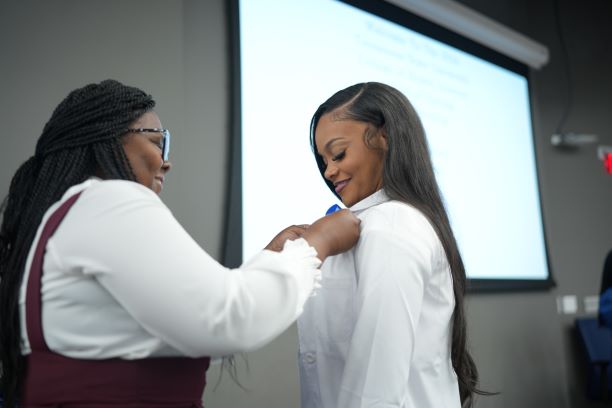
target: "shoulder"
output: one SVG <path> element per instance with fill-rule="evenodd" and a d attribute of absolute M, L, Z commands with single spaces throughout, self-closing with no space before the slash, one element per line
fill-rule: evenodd
<path fill-rule="evenodd" d="M 95 200 L 99 204 L 107 202 L 127 202 L 135 200 L 148 201 L 155 203 L 161 203 L 159 197 L 151 190 L 136 182 L 125 180 L 96 180 L 89 185 L 82 193 L 80 200 L 84 201 Z"/>
<path fill-rule="evenodd" d="M 407 233 L 423 235 L 437 236 L 429 220 L 421 211 L 410 205 L 399 201 L 392 200 L 370 208 L 362 213 L 360 216 L 362 223 L 362 234 L 371 231 L 378 230 L 382 230 L 392 234 L 398 234 L 403 235 Z"/>
<path fill-rule="evenodd" d="M 75 212 L 85 216 L 95 216 L 96 218 L 103 215 L 126 215 L 143 208 L 156 208 L 168 210 L 160 199 L 153 191 L 138 183 L 126 180 L 94 180 L 83 190 L 81 195 L 75 204 Z"/>
<path fill-rule="evenodd" d="M 122 196 L 140 197 L 159 200 L 159 197 L 150 189 L 136 182 L 127 180 L 96 180 L 85 190 L 85 194 L 108 194 Z"/>
<path fill-rule="evenodd" d="M 357 249 L 362 251 L 366 248 L 379 248 L 376 252 L 395 252 L 400 251 L 413 254 L 419 253 L 424 257 L 431 260 L 432 265 L 437 263 L 436 259 L 443 259 L 443 249 L 437 234 L 428 218 L 419 210 L 408 204 L 393 200 L 372 207 L 360 214 L 361 221 L 361 234 Z"/>

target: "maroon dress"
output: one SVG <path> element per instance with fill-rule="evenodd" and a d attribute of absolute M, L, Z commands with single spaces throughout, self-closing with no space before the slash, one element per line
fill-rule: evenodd
<path fill-rule="evenodd" d="M 48 348 L 43 335 L 41 312 L 41 283 L 43 259 L 47 242 L 53 234 L 70 208 L 79 197 L 80 193 L 73 196 L 64 203 L 52 214 L 43 230 L 35 252 L 27 284 L 26 301 L 26 326 L 31 349 L 31 353 L 25 357 L 26 363 L 23 391 L 20 406 L 26 408 L 74 408 L 78 407 L 91 408 L 123 407 L 128 408 L 173 408 L 202 407 L 201 400 L 206 381 L 206 371 L 210 362 L 210 358 L 151 358 L 136 360 L 110 359 L 100 360 L 91 360 L 70 358 L 55 353 Z"/>

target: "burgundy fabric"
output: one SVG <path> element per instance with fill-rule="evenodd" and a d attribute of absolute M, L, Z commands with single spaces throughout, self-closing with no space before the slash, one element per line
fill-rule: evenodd
<path fill-rule="evenodd" d="M 45 250 L 48 241 L 58 227 L 70 208 L 79 197 L 80 193 L 69 199 L 54 212 L 43 229 L 34 256 L 27 285 L 26 298 L 26 326 L 32 352 L 26 356 L 26 368 L 21 406 L 25 408 L 77 407 L 92 408 L 122 407 L 127 408 L 175 408 L 202 407 L 201 400 L 206 381 L 205 374 L 210 362 L 210 358 L 152 358 L 137 360 L 112 359 L 100 360 L 75 359 L 56 354 L 49 349 L 44 339 L 42 326 L 41 287 L 42 268 Z"/>

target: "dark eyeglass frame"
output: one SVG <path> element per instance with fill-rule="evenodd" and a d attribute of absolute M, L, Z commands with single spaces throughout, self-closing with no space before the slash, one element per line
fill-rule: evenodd
<path fill-rule="evenodd" d="M 171 135 L 169 130 L 164 128 L 129 128 L 124 132 L 141 133 L 160 133 L 163 135 L 162 142 L 162 158 L 165 162 L 169 160 L 169 155 Z"/>

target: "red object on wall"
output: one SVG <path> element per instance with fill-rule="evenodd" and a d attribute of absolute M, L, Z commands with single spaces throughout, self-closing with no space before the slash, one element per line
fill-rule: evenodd
<path fill-rule="evenodd" d="M 608 174 L 612 174 L 612 151 L 611 153 L 606 153 L 604 156 L 604 160 L 603 158 L 605 168 Z"/>

